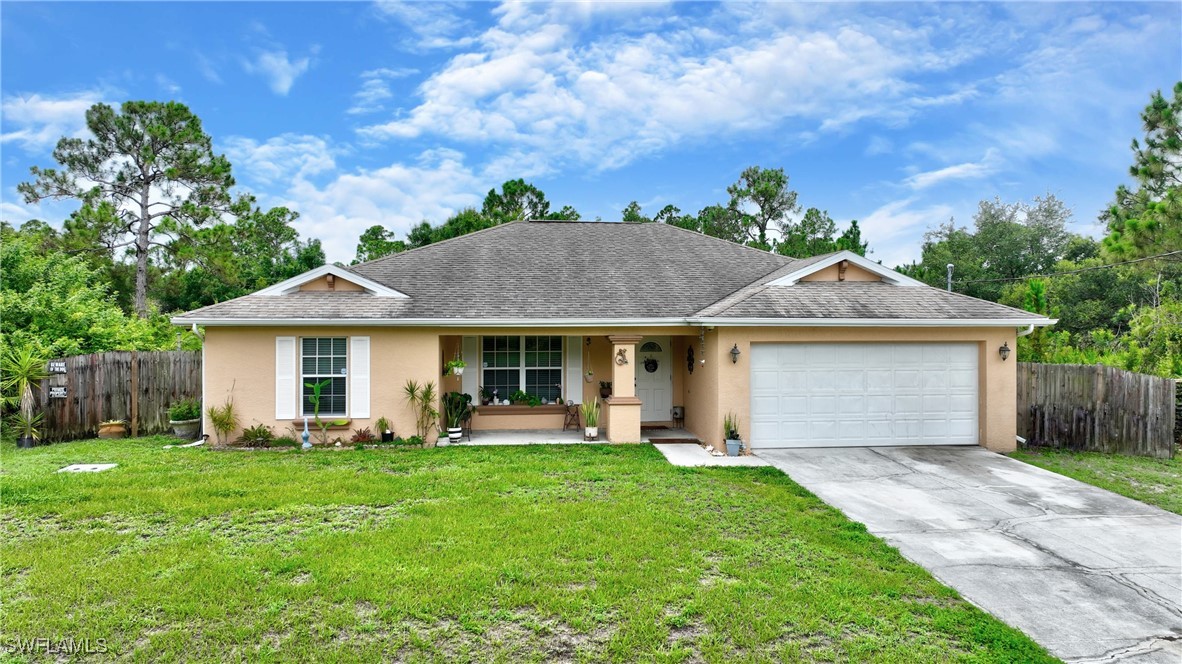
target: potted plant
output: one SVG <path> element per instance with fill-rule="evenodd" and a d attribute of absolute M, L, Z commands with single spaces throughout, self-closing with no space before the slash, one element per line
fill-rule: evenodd
<path fill-rule="evenodd" d="M 227 398 L 225 402 L 222 406 L 211 406 L 207 412 L 210 418 L 213 427 L 217 435 L 218 445 L 225 445 L 229 441 L 229 437 L 239 426 L 239 417 L 230 398 Z"/>
<path fill-rule="evenodd" d="M 457 392 L 450 392 L 444 395 L 442 407 L 442 412 L 447 428 L 447 436 L 449 444 L 459 444 L 462 438 L 463 420 L 469 409 L 471 399 L 470 395 Z"/>
<path fill-rule="evenodd" d="M 585 440 L 598 440 L 598 422 L 600 414 L 600 405 L 598 399 L 581 404 L 581 413 L 584 421 L 585 431 Z"/>
<path fill-rule="evenodd" d="M 457 357 L 445 363 L 445 375 L 451 375 L 462 376 L 466 365 L 464 361 L 458 357 Z"/>
<path fill-rule="evenodd" d="M 488 405 L 492 402 L 495 402 L 496 391 L 482 386 L 479 391 L 481 398 L 481 405 Z"/>
<path fill-rule="evenodd" d="M 394 442 L 394 435 L 389 419 L 383 416 L 376 421 L 375 425 L 380 435 L 381 442 L 386 443 Z"/>
<path fill-rule="evenodd" d="M 599 381 L 600 388 L 599 392 L 602 399 L 606 399 L 612 395 L 612 382 L 608 381 Z"/>
<path fill-rule="evenodd" d="M 584 374 L 584 378 L 585 382 L 590 383 L 593 381 L 594 371 L 589 368 Z"/>
<path fill-rule="evenodd" d="M 17 441 L 19 447 L 33 447 L 43 416 L 33 412 L 35 404 L 32 386 L 48 376 L 46 369 L 46 360 L 29 345 L 18 348 L 12 348 L 5 354 L 0 365 L 0 371 L 3 375 L 2 388 L 5 394 L 4 403 L 19 405 L 19 415 L 16 427 L 22 431 L 21 439 Z"/>
<path fill-rule="evenodd" d="M 738 431 L 739 423 L 739 418 L 732 412 L 728 412 L 724 417 L 724 434 L 727 451 L 727 456 L 738 456 L 742 448 L 743 444 Z"/>
<path fill-rule="evenodd" d="M 126 423 L 122 420 L 107 420 L 99 423 L 98 437 L 105 439 L 123 438 L 126 434 Z"/>
<path fill-rule="evenodd" d="M 187 441 L 195 439 L 201 426 L 201 404 L 199 400 L 192 398 L 183 398 L 171 404 L 169 410 L 170 424 L 176 437 Z"/>
<path fill-rule="evenodd" d="M 31 418 L 27 418 L 23 412 L 17 412 L 14 417 L 14 422 L 19 432 L 17 443 L 18 448 L 30 448 L 36 446 L 37 441 L 41 435 L 40 429 L 43 419 L 43 413 L 35 413 Z"/>
<path fill-rule="evenodd" d="M 509 399 L 512 404 L 525 404 L 530 403 L 531 398 L 529 394 L 523 390 L 518 389 L 509 396 Z"/>

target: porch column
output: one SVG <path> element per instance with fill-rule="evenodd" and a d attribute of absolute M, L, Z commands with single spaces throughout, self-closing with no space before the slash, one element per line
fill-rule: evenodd
<path fill-rule="evenodd" d="M 611 358 L 613 395 L 607 400 L 608 418 L 607 438 L 614 443 L 629 442 L 639 442 L 641 438 L 641 400 L 635 396 L 635 378 L 636 346 L 643 337 L 639 335 L 610 335 L 608 338 L 612 345 Z"/>

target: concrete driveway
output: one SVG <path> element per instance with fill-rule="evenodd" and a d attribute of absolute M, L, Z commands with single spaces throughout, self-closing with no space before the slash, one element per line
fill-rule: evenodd
<path fill-rule="evenodd" d="M 1056 656 L 1069 661 L 1182 662 L 1182 517 L 976 447 L 870 448 L 768 450 L 756 453 L 812 492 L 895 547 L 973 603 L 1032 637 Z"/>

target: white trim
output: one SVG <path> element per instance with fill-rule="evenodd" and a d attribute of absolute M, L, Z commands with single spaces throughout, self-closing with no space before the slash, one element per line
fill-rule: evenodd
<path fill-rule="evenodd" d="M 816 262 L 771 281 L 766 285 L 775 286 L 791 286 L 796 284 L 800 279 L 843 261 L 848 261 L 867 271 L 871 272 L 879 276 L 885 281 L 897 286 L 910 287 L 928 287 L 924 283 L 885 267 L 853 252 L 846 250 L 842 250 L 822 260 Z"/>
<path fill-rule="evenodd" d="M 685 326 L 717 326 L 850 327 L 1003 327 L 1048 326 L 1056 323 L 1059 319 L 999 318 L 977 319 L 890 319 L 868 318 L 746 318 L 704 317 L 699 318 L 625 319 L 352 319 L 224 319 L 172 319 L 173 324 L 188 325 L 195 322 L 205 326 L 237 326 L 396 327 L 497 328 L 644 327 Z"/>
<path fill-rule="evenodd" d="M 300 286 L 330 274 L 336 277 L 360 286 L 373 295 L 379 297 L 409 298 L 406 294 L 378 283 L 333 264 L 327 264 L 296 276 L 253 293 L 254 295 L 279 296 L 298 291 Z"/>
<path fill-rule="evenodd" d="M 817 318 L 699 318 L 690 320 L 691 325 L 727 327 L 768 326 L 797 327 L 1002 327 L 1047 326 L 1057 323 L 1058 319 L 1039 318 L 1035 320 L 1025 319 L 924 319 Z"/>

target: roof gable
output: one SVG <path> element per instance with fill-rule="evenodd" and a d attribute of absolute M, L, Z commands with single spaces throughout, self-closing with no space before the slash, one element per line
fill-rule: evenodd
<path fill-rule="evenodd" d="M 895 286 L 912 287 L 927 286 L 921 282 L 906 276 L 894 270 L 885 267 L 853 252 L 844 250 L 820 257 L 806 265 L 781 276 L 768 283 L 771 286 L 793 286 L 805 278 L 843 261 L 847 261 L 872 274 L 876 275 L 884 282 Z"/>
<path fill-rule="evenodd" d="M 255 295 L 270 296 L 282 296 L 301 291 L 302 287 L 310 285 L 330 276 L 355 285 L 368 294 L 377 297 L 407 298 L 407 295 L 397 290 L 381 284 L 334 264 L 327 264 L 256 292 Z M 318 288 L 312 288 L 308 290 L 331 292 Z M 356 289 L 343 290 L 339 292 L 356 292 Z"/>

